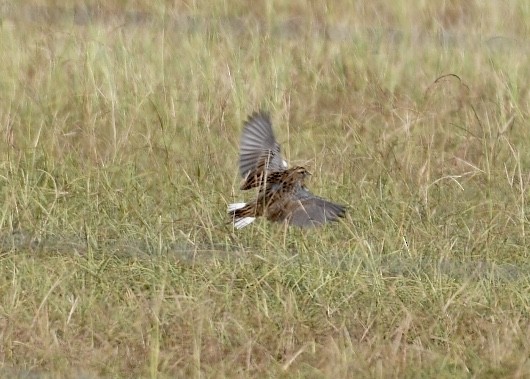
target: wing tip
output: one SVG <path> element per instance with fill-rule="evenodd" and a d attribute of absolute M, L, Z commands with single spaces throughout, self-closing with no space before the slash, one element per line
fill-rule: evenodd
<path fill-rule="evenodd" d="M 268 110 L 261 108 L 256 111 L 253 111 L 251 115 L 250 114 L 249 119 L 254 118 L 258 118 L 260 117 L 266 119 L 270 121 L 270 113 Z"/>
<path fill-rule="evenodd" d="M 329 223 L 338 221 L 346 216 L 347 207 L 341 204 L 334 203 L 320 198 L 317 198 L 324 202 L 324 203 L 316 213 L 306 208 L 302 205 L 301 208 L 304 212 L 301 214 L 297 212 L 296 216 L 293 212 L 288 220 L 289 224 L 303 228 L 322 227 Z"/>
<path fill-rule="evenodd" d="M 270 114 L 268 111 L 261 109 L 260 110 L 252 112 L 247 118 L 247 120 L 243 124 L 247 127 L 255 123 L 260 124 L 264 123 L 269 126 L 273 126 L 272 125 Z"/>

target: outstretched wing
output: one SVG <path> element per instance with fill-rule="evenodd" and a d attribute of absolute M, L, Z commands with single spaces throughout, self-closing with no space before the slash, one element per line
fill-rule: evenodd
<path fill-rule="evenodd" d="M 240 148 L 240 173 L 243 178 L 247 178 L 250 172 L 254 175 L 260 175 L 265 171 L 280 171 L 286 169 L 287 165 L 281 156 L 280 147 L 274 136 L 269 114 L 262 112 L 254 112 L 245 123 L 241 139 Z"/>
<path fill-rule="evenodd" d="M 285 208 L 286 212 L 286 219 L 291 225 L 295 225 L 301 227 L 311 227 L 320 226 L 326 223 L 326 222 L 335 221 L 342 217 L 344 217 L 346 212 L 346 207 L 342 205 L 334 203 L 314 195 L 306 189 L 302 187 L 297 192 L 292 195 L 290 200 Z"/>

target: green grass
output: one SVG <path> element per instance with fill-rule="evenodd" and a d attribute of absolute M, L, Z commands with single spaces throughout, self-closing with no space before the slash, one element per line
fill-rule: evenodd
<path fill-rule="evenodd" d="M 526 1 L 421 3 L 404 0 L 393 6 L 382 1 L 365 4 L 274 1 L 255 4 L 220 2 L 172 5 L 161 2 L 114 2 L 59 6 L 52 0 L 44 0 L 31 5 L 5 6 L 0 28 L 0 131 L 0 224 L 0 376 L 73 377 L 481 377 L 525 377 L 530 375 L 529 165 L 530 64 L 529 59 L 530 9 Z M 317 194 L 348 205 L 347 219 L 318 230 L 287 229 L 261 220 L 238 232 L 227 225 L 226 204 L 252 197 L 238 190 L 237 157 L 242 121 L 260 107 L 270 111 L 285 155 L 292 164 L 305 164 L 313 174 L 309 187 Z"/>

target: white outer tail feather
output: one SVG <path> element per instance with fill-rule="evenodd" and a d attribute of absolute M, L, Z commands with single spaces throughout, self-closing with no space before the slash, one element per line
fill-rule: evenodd
<path fill-rule="evenodd" d="M 246 205 L 246 203 L 233 203 L 228 205 L 228 212 L 230 212 L 234 211 L 238 209 L 244 208 Z"/>
<path fill-rule="evenodd" d="M 236 218 L 233 223 L 235 228 L 240 229 L 252 223 L 256 218 L 254 217 L 245 217 L 241 218 Z M 245 203 L 233 203 L 228 205 L 228 212 L 230 212 L 243 208 L 248 204 Z"/>
<path fill-rule="evenodd" d="M 245 218 L 238 219 L 234 222 L 234 226 L 238 229 L 240 229 L 252 223 L 255 219 L 255 217 L 243 217 Z"/>

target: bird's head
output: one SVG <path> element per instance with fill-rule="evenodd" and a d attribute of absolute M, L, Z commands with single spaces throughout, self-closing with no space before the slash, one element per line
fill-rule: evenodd
<path fill-rule="evenodd" d="M 297 177 L 303 180 L 304 179 L 311 175 L 311 173 L 305 168 L 301 166 L 300 166 L 293 168 L 293 173 L 295 173 L 296 177 Z"/>

